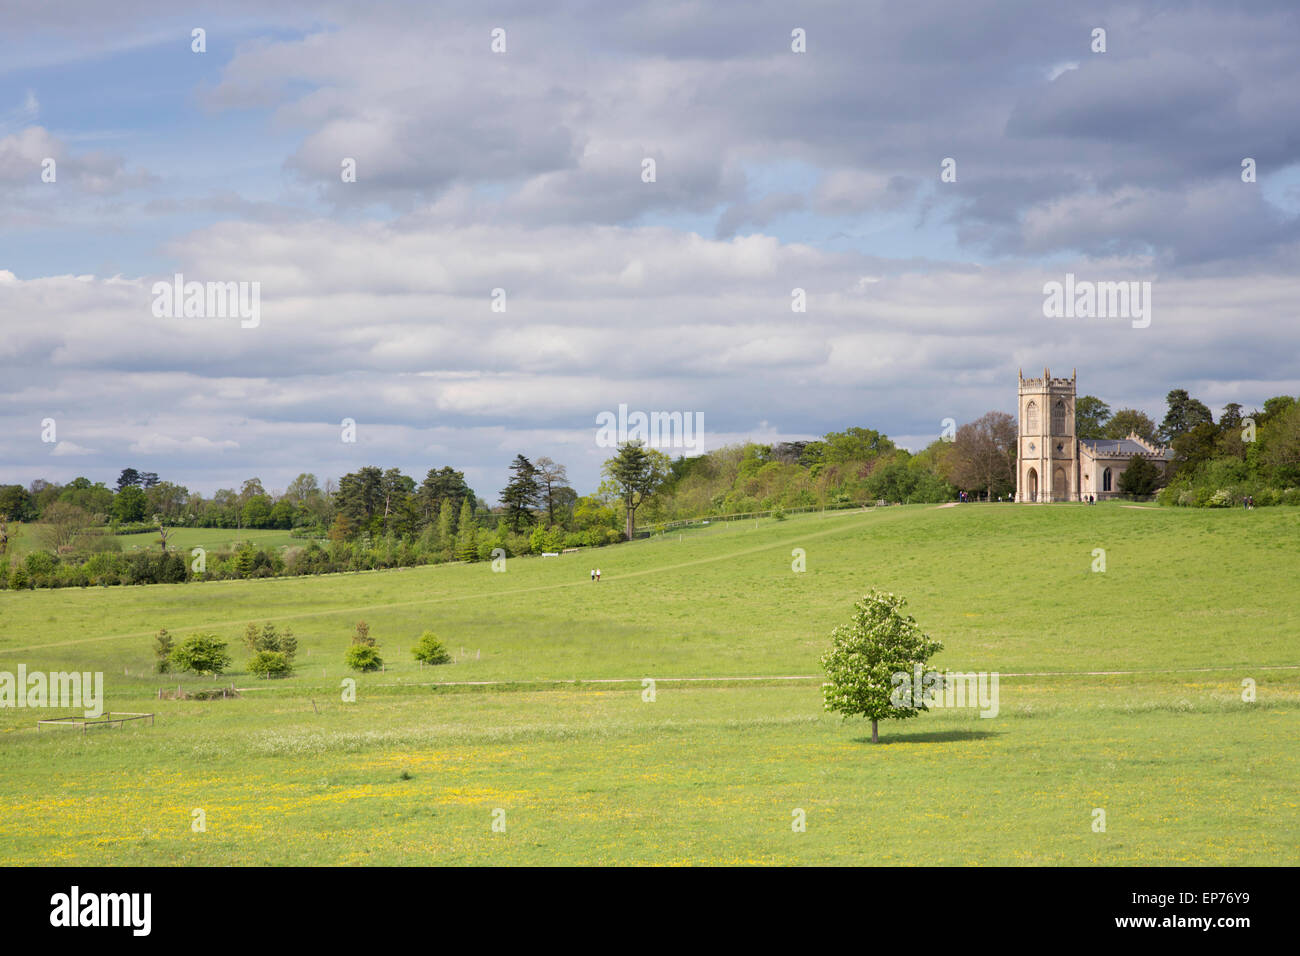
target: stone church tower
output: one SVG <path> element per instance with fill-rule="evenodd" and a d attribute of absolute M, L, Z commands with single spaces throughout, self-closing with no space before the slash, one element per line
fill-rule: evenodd
<path fill-rule="evenodd" d="M 1052 377 L 1046 367 L 1042 379 L 1025 379 L 1022 370 L 1019 377 L 1019 415 L 1016 502 L 1080 501 L 1078 446 L 1075 429 L 1076 371 L 1069 379 Z"/>

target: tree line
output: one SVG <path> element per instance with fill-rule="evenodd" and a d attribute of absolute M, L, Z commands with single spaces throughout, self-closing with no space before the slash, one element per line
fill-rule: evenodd
<path fill-rule="evenodd" d="M 430 468 L 419 482 L 399 469 L 367 466 L 322 485 L 313 473 L 300 473 L 283 492 L 268 492 L 256 476 L 207 498 L 151 473 L 125 467 L 113 487 L 81 476 L 64 485 L 36 479 L 30 486 L 0 485 L 0 587 L 170 582 L 195 578 L 252 577 L 396 567 L 456 560 L 471 561 L 605 545 L 675 520 L 728 514 L 888 502 L 945 502 L 963 492 L 992 501 L 1014 493 L 1017 429 L 1014 417 L 992 410 L 912 454 L 875 429 L 854 426 L 811 441 L 734 444 L 698 456 L 673 458 L 637 442 L 624 443 L 604 465 L 598 490 L 582 496 L 569 484 L 566 466 L 546 456 L 515 455 L 497 506 L 491 507 L 468 486 L 463 472 L 448 466 Z M 1225 406 L 1217 422 L 1208 407 L 1181 388 L 1167 394 L 1167 412 L 1159 425 L 1138 409 L 1112 409 L 1094 395 L 1076 401 L 1076 433 L 1081 440 L 1120 439 L 1132 434 L 1173 449 L 1173 461 L 1163 474 L 1140 458 L 1121 476 L 1120 491 L 1138 498 L 1157 493 L 1164 505 L 1229 506 L 1248 496 L 1258 504 L 1300 504 L 1300 402 L 1289 396 L 1276 396 L 1248 415 L 1238 403 Z M 207 554 L 202 569 L 169 552 L 168 535 L 176 527 L 288 530 L 305 544 L 285 550 L 244 546 Z M 114 534 L 156 530 L 161 554 L 122 554 Z M 9 547 L 13 523 L 31 523 L 35 546 L 21 563 Z"/>
<path fill-rule="evenodd" d="M 314 474 L 301 473 L 284 492 L 269 494 L 257 477 L 207 498 L 133 468 L 123 469 L 114 490 L 81 476 L 66 485 L 42 481 L 0 488 L 0 587 L 90 586 L 278 576 L 381 569 L 451 561 L 477 561 L 609 544 L 631 535 L 636 508 L 659 489 L 669 461 L 661 453 L 630 442 L 605 464 L 609 477 L 598 494 L 581 496 L 569 485 L 566 466 L 547 457 L 516 456 L 498 506 L 490 508 L 468 485 L 463 472 L 447 466 L 429 469 L 420 484 L 397 468 L 364 467 L 322 487 Z M 255 547 L 250 543 L 205 552 L 192 561 L 168 542 L 177 527 L 289 530 L 304 541 L 301 547 Z M 11 520 L 30 523 L 35 545 L 22 559 L 7 553 Z M 158 550 L 123 553 L 116 534 L 156 530 Z"/>

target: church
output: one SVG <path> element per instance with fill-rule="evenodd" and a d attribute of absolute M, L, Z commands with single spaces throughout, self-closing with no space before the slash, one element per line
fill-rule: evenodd
<path fill-rule="evenodd" d="M 1080 439 L 1076 437 L 1075 414 L 1077 369 L 1069 378 L 1053 378 L 1045 367 L 1042 379 L 1019 377 L 1018 433 L 1015 501 L 1020 502 L 1082 501 L 1091 496 L 1099 500 L 1118 497 L 1118 480 L 1135 454 L 1147 458 L 1164 471 L 1174 456 L 1170 448 L 1152 445 L 1131 432 L 1127 438 L 1116 440 Z"/>

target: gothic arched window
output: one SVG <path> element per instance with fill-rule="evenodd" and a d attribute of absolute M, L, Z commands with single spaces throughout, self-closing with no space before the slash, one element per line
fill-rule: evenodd
<path fill-rule="evenodd" d="M 1036 401 L 1031 400 L 1026 407 L 1026 412 L 1025 416 L 1026 420 L 1026 432 L 1030 434 L 1036 434 L 1040 428 L 1039 411 Z"/>
<path fill-rule="evenodd" d="M 1066 430 L 1066 405 L 1063 399 L 1058 399 L 1052 409 L 1052 434 L 1059 435 L 1065 434 Z"/>
<path fill-rule="evenodd" d="M 1102 479 L 1102 489 L 1104 492 L 1108 492 L 1112 490 L 1112 469 L 1108 467 L 1104 469 Z"/>

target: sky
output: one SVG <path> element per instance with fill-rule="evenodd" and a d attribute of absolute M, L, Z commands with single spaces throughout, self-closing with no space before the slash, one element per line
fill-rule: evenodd
<path fill-rule="evenodd" d="M 702 416 L 703 447 L 809 438 L 861 424 L 915 450 L 989 410 L 1015 411 L 1017 373 L 1078 374 L 1078 391 L 1161 418 L 1167 391 L 1184 387 L 1214 409 L 1300 392 L 1300 8 L 1293 3 L 779 2 L 360 3 L 0 1 L 0 484 L 88 477 L 111 484 L 128 465 L 207 494 L 255 476 L 273 491 L 308 471 L 324 482 L 369 463 L 415 476 L 451 464 L 484 499 L 495 500 L 516 454 L 564 462 L 579 493 L 594 492 L 608 449 L 598 439 L 597 416 L 620 409 Z M 1149 318 L 1045 315 L 1046 283 L 1150 282 Z M 211 307 L 189 317 L 159 305 L 160 285 L 239 282 L 257 291 L 257 318 Z"/>

